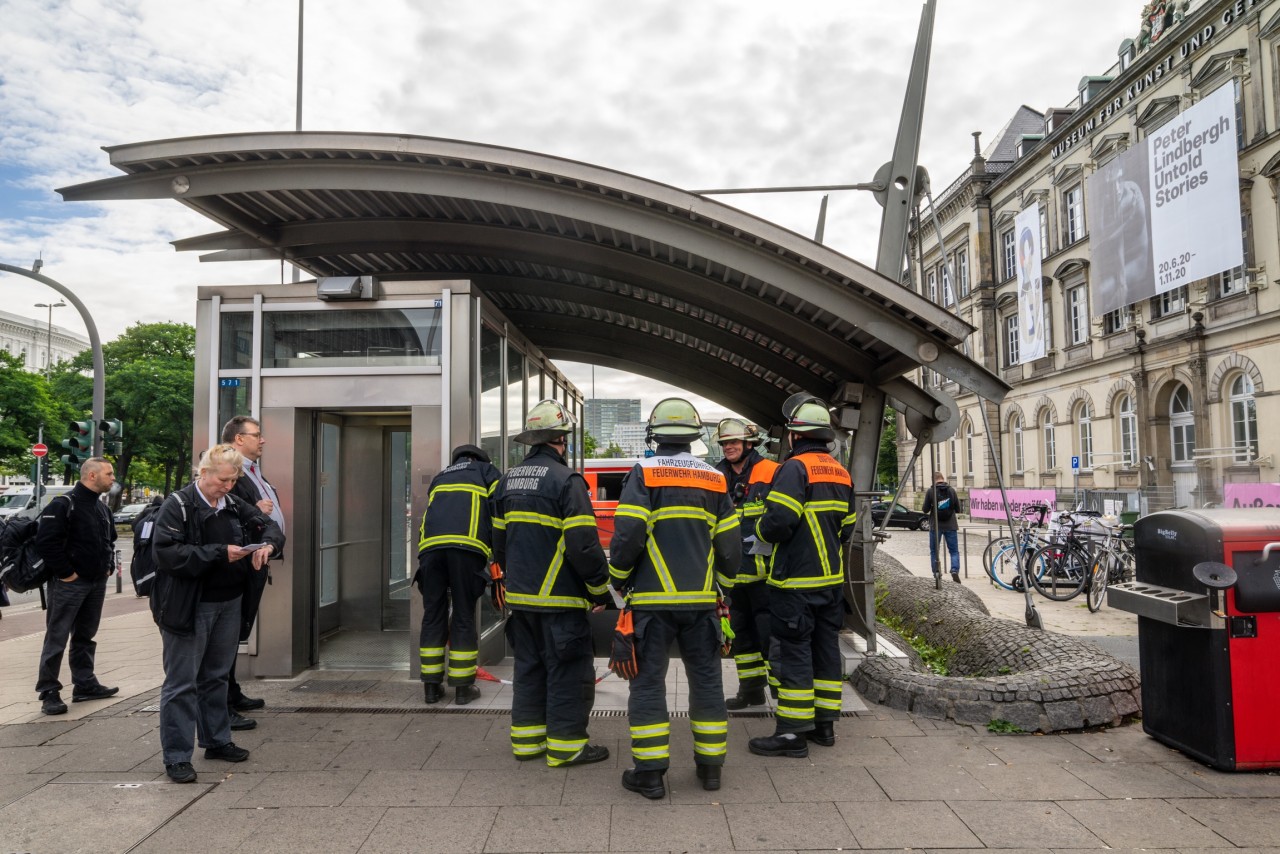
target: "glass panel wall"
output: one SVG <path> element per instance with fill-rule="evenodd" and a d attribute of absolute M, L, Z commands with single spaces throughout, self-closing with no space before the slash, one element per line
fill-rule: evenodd
<path fill-rule="evenodd" d="M 506 418 L 508 442 L 507 467 L 517 465 L 523 458 L 526 447 L 513 441 L 512 437 L 522 432 L 525 417 L 527 410 L 524 404 L 525 372 L 523 355 L 508 340 L 505 393 L 506 399 Z"/>
<path fill-rule="evenodd" d="M 435 308 L 395 309 L 263 312 L 263 368 L 431 366 L 440 366 L 440 336 L 441 310 Z"/>
<path fill-rule="evenodd" d="M 503 460 L 502 435 L 502 410 L 501 363 L 503 340 L 499 334 L 486 326 L 482 326 L 480 338 L 480 367 L 479 371 L 480 387 L 480 410 L 479 415 L 480 445 L 493 461 Z"/>
<path fill-rule="evenodd" d="M 219 369 L 237 369 L 250 370 L 252 366 L 252 338 L 253 316 L 252 312 L 225 312 L 221 314 L 220 325 Z"/>
<path fill-rule="evenodd" d="M 252 415 L 251 381 L 249 377 L 219 378 L 218 403 L 218 417 L 217 422 L 219 428 L 233 417 L 239 415 Z"/>

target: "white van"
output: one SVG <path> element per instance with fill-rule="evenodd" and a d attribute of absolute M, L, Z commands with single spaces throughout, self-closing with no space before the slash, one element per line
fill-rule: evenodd
<path fill-rule="evenodd" d="M 39 507 L 35 506 L 35 486 L 26 486 L 10 489 L 0 496 L 0 520 L 18 516 L 29 518 L 34 518 L 53 498 L 71 492 L 74 486 L 52 485 L 44 487 Z"/>

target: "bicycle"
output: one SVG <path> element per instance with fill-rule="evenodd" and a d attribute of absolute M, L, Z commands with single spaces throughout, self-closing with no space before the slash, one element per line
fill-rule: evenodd
<path fill-rule="evenodd" d="M 1129 580 L 1134 564 L 1134 555 L 1131 545 L 1123 534 L 1132 530 L 1132 526 L 1122 525 L 1108 528 L 1105 538 L 1095 546 L 1095 558 L 1091 569 L 1088 587 L 1087 602 L 1090 613 L 1097 613 L 1104 603 L 1106 590 L 1109 583 L 1117 583 Z"/>
<path fill-rule="evenodd" d="M 1045 563 L 1043 574 L 1030 576 L 1036 591 L 1046 598 L 1055 601 L 1067 601 L 1080 594 L 1088 583 L 1093 565 L 1093 551 L 1084 535 L 1078 533 L 1078 529 L 1087 523 L 1079 519 L 1066 517 L 1061 522 L 1067 529 L 1065 536 L 1059 541 L 1052 542 L 1037 549 L 1030 559 L 1032 567 L 1041 562 Z"/>
<path fill-rule="evenodd" d="M 1004 536 L 992 541 L 984 551 L 983 564 L 992 582 L 1003 589 L 1021 591 L 1021 573 L 1017 558 L 1020 554 L 1029 576 L 1044 573 L 1044 563 L 1032 563 L 1031 558 L 1038 546 L 1047 545 L 1050 539 L 1039 534 L 1039 529 L 1043 528 L 1050 511 L 1048 505 L 1036 504 L 1025 507 L 1019 515 L 1023 520 L 1015 536 Z"/>

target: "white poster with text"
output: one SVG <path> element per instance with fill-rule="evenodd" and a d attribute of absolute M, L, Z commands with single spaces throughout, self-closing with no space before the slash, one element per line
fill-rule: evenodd
<path fill-rule="evenodd" d="M 1018 363 L 1027 363 L 1044 357 L 1046 353 L 1044 307 L 1041 266 L 1042 256 L 1040 234 L 1040 209 L 1038 201 L 1021 212 L 1015 219 L 1014 231 L 1016 236 L 1018 289 L 1018 336 L 1019 342 Z"/>

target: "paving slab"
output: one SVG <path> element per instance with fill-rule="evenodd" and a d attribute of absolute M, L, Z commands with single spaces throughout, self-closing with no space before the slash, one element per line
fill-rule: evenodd
<path fill-rule="evenodd" d="M 332 808 L 301 807 L 267 810 L 267 820 L 256 824 L 250 833 L 233 851 L 245 854 L 297 854 L 301 852 L 323 852 L 327 854 L 353 854 L 360 850 L 382 817 L 384 810 L 380 809 L 336 807 Z"/>
<path fill-rule="evenodd" d="M 56 779 L 59 775 L 51 773 L 0 773 L 0 807 L 17 800 L 48 782 Z"/>
<path fill-rule="evenodd" d="M 1004 762 L 1010 764 L 1066 764 L 1070 763 L 1093 764 L 1101 761 L 1060 735 L 1026 734 L 1009 734 L 976 738 L 975 743 L 989 750 Z"/>
<path fill-rule="evenodd" d="M 318 771 L 274 772 L 242 795 L 235 803 L 236 808 L 321 807 L 336 807 L 342 804 L 369 772 L 363 771 L 347 771 L 327 770 Z"/>
<path fill-rule="evenodd" d="M 1230 799 L 1171 799 L 1169 803 L 1237 846 L 1280 847 L 1280 801 L 1272 798 L 1234 798 Z"/>
<path fill-rule="evenodd" d="M 1014 802 L 1003 800 L 995 802 L 967 801 L 953 801 L 948 805 L 987 848 L 1043 848 L 1060 849 L 1103 848 L 1105 843 L 1056 803 L 1031 801 Z"/>
<path fill-rule="evenodd" d="M 208 789 L 202 784 L 179 786 L 160 784 L 67 784 L 49 783 L 0 809 L 0 825 L 5 835 L 4 848 L 9 851 L 102 854 L 126 851 Z M 51 817 L 66 815 L 69 803 L 75 803 L 74 820 L 51 820 Z"/>
<path fill-rule="evenodd" d="M 940 764 L 956 766 L 967 765 L 988 765 L 1003 762 L 1000 758 L 975 738 L 960 736 L 920 738 L 893 736 L 887 738 L 888 743 L 907 763 L 933 766 Z"/>
<path fill-rule="evenodd" d="M 45 721 L 26 723 L 19 723 L 0 726 L 0 748 L 43 745 L 81 724 L 77 721 L 55 721 L 47 719 Z"/>
<path fill-rule="evenodd" d="M 483 850 L 498 810 L 494 807 L 446 808 L 427 807 L 413 808 L 391 807 L 385 811 L 359 850 L 363 854 L 391 854 L 397 852 L 412 854 L 474 854 Z"/>
<path fill-rule="evenodd" d="M 1033 800 L 1058 801 L 1084 799 L 1099 799 L 1105 797 L 1102 793 L 1063 767 L 1050 764 L 1021 764 L 1023 765 L 970 766 L 965 769 L 988 790 L 1001 797 L 1012 800 Z"/>
<path fill-rule="evenodd" d="M 80 721 L 76 726 L 48 741 L 47 744 L 85 744 L 116 743 L 136 740 L 144 736 L 158 734 L 158 716 L 138 716 L 136 717 L 108 717 Z"/>
<path fill-rule="evenodd" d="M 562 794 L 561 804 L 567 806 L 584 806 L 588 805 L 605 806 L 615 804 L 634 804 L 643 797 L 626 790 L 621 786 L 621 769 L 601 764 L 570 769 L 567 773 Z M 691 767 L 686 773 L 692 774 Z"/>
<path fill-rule="evenodd" d="M 1141 799 L 1147 798 L 1200 797 L 1205 791 L 1189 780 L 1160 765 L 1148 762 L 1135 764 L 1118 762 L 1108 762 L 1094 765 L 1072 765 L 1068 771 L 1107 798 Z"/>
<path fill-rule="evenodd" d="M 236 764 L 236 770 L 269 772 L 288 771 L 317 771 L 325 768 L 344 750 L 345 744 L 329 742 L 289 741 L 268 740 L 250 751 L 250 755 L 245 762 Z M 197 747 L 194 753 L 192 762 L 198 772 L 208 771 L 221 772 L 227 770 L 228 763 L 217 760 L 207 760 L 203 758 L 203 750 Z"/>
<path fill-rule="evenodd" d="M 1162 766 L 1172 773 L 1184 779 L 1210 794 L 1221 797 L 1280 797 L 1280 771 L 1260 772 L 1222 772 L 1205 766 L 1180 763 L 1172 766 Z"/>
<path fill-rule="evenodd" d="M 611 829 L 598 808 L 590 806 L 555 806 L 551 807 L 503 806 L 499 809 L 483 850 L 489 854 L 500 854 L 504 852 L 539 852 L 604 851 L 608 849 Z"/>
<path fill-rule="evenodd" d="M 565 784 L 566 774 L 578 769 L 551 769 L 544 766 L 519 772 L 513 770 L 470 770 L 452 801 L 453 806 L 560 805 Z"/>
<path fill-rule="evenodd" d="M 1149 736 L 1136 726 L 1114 728 L 1098 732 L 1065 733 L 1061 737 L 1101 761 L 1110 762 L 1162 762 L 1171 763 L 1191 762 L 1184 755 Z"/>
<path fill-rule="evenodd" d="M 837 803 L 841 814 L 862 848 L 978 848 L 981 843 L 945 802 L 890 802 Z"/>
<path fill-rule="evenodd" d="M 437 743 L 428 743 L 424 745 L 406 748 L 401 742 L 383 740 L 379 741 L 353 741 L 345 745 L 340 753 L 326 766 L 331 769 L 398 770 L 412 770 L 421 768 L 434 750 Z"/>
<path fill-rule="evenodd" d="M 1192 848 L 1225 847 L 1227 840 L 1169 803 L 1157 800 L 1116 800 L 1106 801 L 1067 803 L 1060 805 L 1112 848 Z M 1280 822 L 1280 815 L 1272 814 Z"/>
<path fill-rule="evenodd" d="M 449 806 L 468 773 L 464 771 L 415 771 L 373 770 L 365 776 L 343 802 L 343 806 L 390 807 L 404 807 Z"/>
<path fill-rule="evenodd" d="M 234 850 L 273 817 L 273 811 L 258 810 L 198 809 L 193 808 L 176 815 L 142 842 L 131 854 L 173 854 L 178 851 L 187 854 L 221 854 Z M 215 796 L 211 793 L 195 803 L 201 805 Z"/>
<path fill-rule="evenodd" d="M 61 755 L 38 769 L 45 772 L 88 771 L 129 771 L 157 754 L 159 745 L 135 742 L 79 744 L 59 745 L 56 749 L 69 748 Z"/>
<path fill-rule="evenodd" d="M 703 789 L 701 780 L 696 776 L 696 766 L 673 767 L 666 775 L 666 786 L 670 802 L 676 804 L 779 803 L 779 798 L 768 770 L 754 766 L 741 766 L 734 764 L 722 769 L 721 789 L 712 791 Z M 636 797 L 634 793 L 626 792 L 632 798 Z"/>
<path fill-rule="evenodd" d="M 409 725 L 408 716 L 375 714 L 341 714 L 332 717 L 326 716 L 322 725 L 310 739 L 314 741 L 336 741 L 341 742 L 391 740 L 396 740 Z"/>
<path fill-rule="evenodd" d="M 75 749 L 75 745 L 42 745 L 40 746 L 24 746 L 0 748 L 0 767 L 7 773 L 25 773 L 34 771 Z"/>
<path fill-rule="evenodd" d="M 731 804 L 724 807 L 733 834 L 733 850 L 808 849 L 849 849 L 858 847 L 852 832 L 834 803 L 813 803 L 801 804 L 787 803 L 778 805 L 766 804 Z"/>
<path fill-rule="evenodd" d="M 614 851 L 726 851 L 735 848 L 725 816 L 725 808 L 713 805 L 671 805 L 664 803 L 646 801 L 638 794 L 634 798 L 643 803 L 616 805 L 610 808 L 610 833 L 609 850 Z M 753 805 L 751 809 L 768 809 L 768 806 L 757 807 Z"/>
<path fill-rule="evenodd" d="M 865 767 L 852 767 L 798 765 L 774 765 L 767 772 L 779 799 L 783 802 L 860 801 L 888 801 L 888 796 Z"/>
<path fill-rule="evenodd" d="M 443 740 L 427 760 L 423 767 L 428 769 L 495 770 L 512 770 L 540 766 L 545 768 L 545 763 L 535 762 L 521 762 L 515 759 L 511 751 L 510 744 L 491 740 Z"/>
<path fill-rule="evenodd" d="M 933 767 L 918 765 L 886 766 L 868 766 L 868 772 L 892 800 L 954 801 L 959 800 L 996 800 L 999 796 L 986 789 L 980 782 L 963 767 L 938 765 Z"/>

